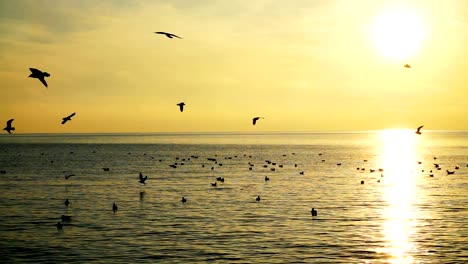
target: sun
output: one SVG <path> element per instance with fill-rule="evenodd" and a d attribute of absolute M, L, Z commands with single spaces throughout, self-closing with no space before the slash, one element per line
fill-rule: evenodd
<path fill-rule="evenodd" d="M 373 44 L 379 54 L 387 59 L 394 60 L 403 60 L 408 59 L 418 54 L 422 47 L 427 34 L 426 25 L 421 15 L 415 10 L 407 8 L 396 8 L 392 9 L 388 9 L 377 15 L 372 24 L 371 34 Z"/>

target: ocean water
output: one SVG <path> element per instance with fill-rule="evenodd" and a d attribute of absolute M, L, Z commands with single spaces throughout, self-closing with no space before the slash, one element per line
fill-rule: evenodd
<path fill-rule="evenodd" d="M 412 131 L 373 131 L 354 133 L 149 134 L 0 135 L 0 200 L 0 257 L 2 263 L 32 262 L 97 263 L 418 263 L 468 263 L 468 132 L 431 131 L 419 136 Z M 71 215 L 72 220 L 63 224 L 61 232 L 55 226 L 61 215 Z M 145 185 L 138 183 L 139 172 L 149 177 Z M 319 211 L 317 216 L 311 217 L 311 207 Z M 112 203 L 118 204 L 119 211 L 112 212 Z M 218 177 L 226 180 L 211 187 Z M 181 203 L 181 197 L 187 197 L 187 203 Z M 70 205 L 64 206 L 65 199 L 69 199 Z M 455 171 L 449 176 L 445 170 Z M 67 174 L 75 175 L 65 180 Z M 177 162 L 176 168 L 169 167 Z"/>

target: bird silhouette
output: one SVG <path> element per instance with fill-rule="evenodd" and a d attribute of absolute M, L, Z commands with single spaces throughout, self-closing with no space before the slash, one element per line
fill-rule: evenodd
<path fill-rule="evenodd" d="M 68 121 L 71 121 L 71 117 L 75 116 L 76 113 L 72 113 L 72 114 L 66 117 L 62 118 L 62 120 L 63 120 L 61 124 L 63 125 L 64 124 Z"/>
<path fill-rule="evenodd" d="M 415 133 L 419 135 L 421 135 L 421 134 L 420 130 L 424 127 L 423 126 L 419 126 L 421 127 L 418 127 L 416 132 Z"/>
<path fill-rule="evenodd" d="M 45 82 L 45 77 L 50 77 L 50 74 L 46 72 L 43 72 L 39 70 L 34 68 L 30 68 L 31 73 L 28 77 L 40 79 L 39 80 L 45 85 L 43 86 L 48 87 L 46 80 Z"/>
<path fill-rule="evenodd" d="M 317 216 L 317 210 L 316 210 L 313 208 L 312 207 L 311 214 L 313 216 Z"/>
<path fill-rule="evenodd" d="M 404 67 L 406 68 L 410 68 L 412 67 L 408 64 L 405 64 Z"/>
<path fill-rule="evenodd" d="M 113 204 L 112 209 L 114 213 L 118 210 L 118 206 L 114 203 Z"/>
<path fill-rule="evenodd" d="M 143 175 L 140 171 L 139 176 L 139 182 L 142 184 L 146 184 L 145 181 L 147 180 L 148 176 L 144 176 L 143 178 Z"/>
<path fill-rule="evenodd" d="M 177 104 L 179 106 L 180 110 L 180 112 L 183 112 L 185 104 L 186 103 L 182 102 Z"/>
<path fill-rule="evenodd" d="M 259 202 L 260 202 L 261 199 L 260 196 L 257 196 L 256 201 Z"/>
<path fill-rule="evenodd" d="M 16 128 L 12 127 L 12 123 L 14 120 L 15 119 L 11 119 L 7 121 L 6 126 L 3 130 L 7 131 L 10 135 L 12 130 L 13 132 L 15 129 Z"/>
<path fill-rule="evenodd" d="M 256 125 L 256 123 L 259 119 L 263 119 L 263 117 L 254 117 L 252 120 L 253 125 Z"/>
<path fill-rule="evenodd" d="M 68 199 L 66 199 L 64 203 L 66 207 L 67 206 L 70 204 L 70 203 Z"/>
<path fill-rule="evenodd" d="M 182 203 L 186 203 L 187 201 L 188 200 L 184 197 L 182 197 L 181 201 Z"/>
<path fill-rule="evenodd" d="M 181 39 L 182 39 L 182 38 L 174 34 L 165 32 L 153 32 L 156 34 L 160 34 L 164 35 L 169 38 L 171 38 L 171 39 L 175 37 Z"/>

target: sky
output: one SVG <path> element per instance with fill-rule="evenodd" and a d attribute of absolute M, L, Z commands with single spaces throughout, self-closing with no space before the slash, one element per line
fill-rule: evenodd
<path fill-rule="evenodd" d="M 468 1 L 460 0 L 389 1 L 371 0 L 299 0 L 291 1 L 269 0 L 172 0 L 57 1 L 51 0 L 0 1 L 0 125 L 14 117 L 15 133 L 182 132 L 323 131 L 354 131 L 417 127 L 424 124 L 425 129 L 468 130 L 468 53 Z M 31 67 L 50 73 L 47 89 L 36 79 L 28 78 Z M 152 32 L 163 31 L 179 35 L 184 39 L 170 39 Z M 77 112 L 71 122 L 61 126 L 62 117 Z M 186 110 L 181 114 L 176 104 L 184 101 Z M 256 116 L 264 117 L 253 127 L 252 118 Z"/>

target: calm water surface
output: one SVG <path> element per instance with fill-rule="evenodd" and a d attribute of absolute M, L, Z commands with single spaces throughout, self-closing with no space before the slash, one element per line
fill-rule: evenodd
<path fill-rule="evenodd" d="M 25 262 L 162 263 L 201 263 L 211 261 L 222 263 L 467 263 L 468 256 L 468 132 L 429 132 L 419 136 L 410 131 L 385 131 L 364 133 L 173 134 L 79 135 L 0 135 L 0 171 L 6 171 L 0 175 L 0 254 L 3 263 Z M 62 233 L 55 226 L 63 214 L 72 216 L 72 221 L 64 224 Z M 138 172 L 148 175 L 147 185 L 138 184 Z M 212 187 L 217 177 L 224 177 L 225 182 Z M 311 217 L 311 207 L 318 209 L 318 216 Z M 111 212 L 114 201 L 120 207 L 116 213 Z M 183 195 L 188 201 L 185 205 L 180 202 Z M 67 198 L 71 201 L 68 207 L 63 204 Z M 103 171 L 102 167 L 110 167 L 110 172 Z M 70 172 L 76 176 L 64 179 Z M 456 172 L 448 176 L 446 170 Z M 177 163 L 177 169 L 168 166 Z M 254 201 L 259 194 L 261 202 Z M 215 158 L 217 163 L 207 159 Z"/>

